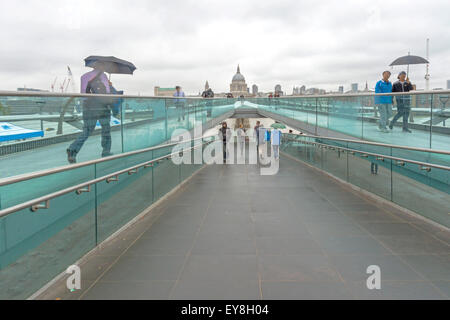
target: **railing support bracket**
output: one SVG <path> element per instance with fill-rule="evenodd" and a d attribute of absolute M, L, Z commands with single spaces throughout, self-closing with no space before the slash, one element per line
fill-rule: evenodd
<path fill-rule="evenodd" d="M 88 185 L 87 188 L 82 188 L 77 190 L 76 193 L 77 195 L 81 195 L 83 193 L 87 193 L 91 192 L 91 185 Z"/>
<path fill-rule="evenodd" d="M 119 180 L 118 176 L 114 176 L 114 177 L 107 178 L 106 181 L 107 183 L 119 181 Z"/>
<path fill-rule="evenodd" d="M 43 204 L 34 205 L 29 209 L 33 212 L 35 212 L 41 209 L 49 209 L 50 207 L 50 200 L 46 200 Z"/>

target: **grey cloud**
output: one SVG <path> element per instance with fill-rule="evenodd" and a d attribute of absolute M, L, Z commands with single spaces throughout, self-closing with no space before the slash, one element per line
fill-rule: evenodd
<path fill-rule="evenodd" d="M 248 0 L 208 1 L 204 0 L 144 1 L 105 0 L 93 1 L 48 0 L 44 1 L 30 0 L 26 1 L 2 1 L 0 5 L 1 35 L 4 46 L 0 52 L 0 89 L 12 89 L 24 85 L 48 89 L 55 76 L 64 77 L 67 65 L 71 66 L 77 80 L 87 69 L 83 67 L 83 58 L 91 54 L 114 55 L 134 62 L 138 68 L 134 77 L 114 75 L 113 79 L 119 87 L 130 93 L 152 94 L 154 85 L 166 86 L 180 83 L 188 93 L 198 93 L 207 79 L 215 91 L 226 91 L 239 62 L 249 85 L 256 83 L 263 90 L 271 90 L 279 82 L 288 93 L 294 85 L 316 86 L 331 89 L 354 82 L 373 84 L 392 60 L 410 51 L 414 54 L 425 55 L 425 38 L 431 37 L 432 87 L 443 87 L 450 70 L 450 21 L 447 16 L 450 6 L 449 1 L 435 1 L 424 4 L 418 1 L 338 1 L 288 0 L 266 1 Z M 424 66 L 415 66 L 411 70 L 419 86 L 423 86 Z"/>

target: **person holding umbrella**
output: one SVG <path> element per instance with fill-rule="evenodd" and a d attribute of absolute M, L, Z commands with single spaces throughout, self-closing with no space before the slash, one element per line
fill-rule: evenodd
<path fill-rule="evenodd" d="M 71 145 L 66 149 L 68 163 L 76 163 L 76 157 L 85 142 L 94 131 L 98 121 L 101 127 L 101 135 L 102 157 L 107 157 L 112 155 L 111 150 L 112 139 L 111 138 L 111 108 L 115 110 L 121 106 L 117 105 L 120 99 L 113 99 L 105 97 L 91 97 L 83 100 L 83 131 Z M 111 57 L 92 56 L 85 59 L 86 66 L 91 67 L 95 69 L 81 76 L 81 93 L 92 94 L 117 94 L 124 93 L 115 90 L 105 73 L 115 73 L 132 74 L 136 68 L 134 65 L 126 61 Z"/>
<path fill-rule="evenodd" d="M 408 120 L 410 112 L 411 107 L 410 106 L 410 96 L 400 95 L 402 96 L 396 96 L 395 98 L 397 106 L 397 113 L 392 120 L 389 127 L 392 131 L 394 125 L 400 117 L 403 117 L 403 132 L 412 133 L 408 128 Z M 393 92 L 408 92 L 414 90 L 413 86 L 409 80 L 405 71 L 401 71 L 398 76 L 398 80 L 393 85 Z"/>
<path fill-rule="evenodd" d="M 392 96 L 375 96 L 375 105 L 377 105 L 380 114 L 379 127 L 380 132 L 389 132 L 387 128 L 390 116 L 392 115 Z M 382 74 L 382 80 L 378 81 L 375 87 L 375 93 L 392 93 L 392 84 L 389 80 L 391 75 L 390 71 L 384 71 Z"/>

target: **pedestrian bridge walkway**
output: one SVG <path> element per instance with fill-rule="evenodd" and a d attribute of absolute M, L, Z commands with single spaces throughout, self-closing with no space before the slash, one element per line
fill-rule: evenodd
<path fill-rule="evenodd" d="M 380 206 L 335 182 L 325 175 L 289 157 L 282 156 L 278 175 L 261 177 L 258 165 L 212 165 L 200 170 L 192 179 L 125 231 L 90 255 L 82 265 L 82 289 L 74 292 L 66 290 L 66 276 L 39 295 L 37 299 L 448 299 L 450 295 L 450 234 L 389 206 Z M 365 282 L 370 275 L 365 272 L 370 265 L 378 265 L 381 269 L 381 290 L 369 290 Z"/>
<path fill-rule="evenodd" d="M 445 127 L 437 134 L 417 126 L 407 144 L 397 131 L 386 135 L 390 141 L 376 142 L 380 134 L 371 131 L 377 124 L 358 118 L 351 120 L 343 113 L 320 117 L 316 99 L 316 110 L 311 114 L 310 98 L 301 98 L 291 119 L 280 104 L 255 99 L 250 101 L 192 99 L 183 115 L 164 100 L 146 110 L 153 118 L 112 132 L 115 156 L 99 159 L 100 139 L 97 135 L 89 139 L 76 165 L 62 166 L 67 142 L 59 142 L 0 158 L 8 178 L 0 179 L 0 299 L 90 299 L 111 298 L 166 299 L 242 299 L 363 298 L 408 299 L 427 298 L 448 299 L 450 294 L 450 200 L 450 173 L 448 148 L 428 149 L 437 142 L 448 147 Z M 259 116 L 272 118 L 311 134 L 307 135 L 283 135 L 279 173 L 271 176 L 261 175 L 261 166 L 255 164 L 231 165 L 176 164 L 170 159 L 178 154 L 167 141 L 176 129 L 193 130 L 199 122 L 207 129 L 232 116 L 240 116 L 242 108 L 253 107 Z M 73 292 L 67 290 L 65 270 L 73 264 L 81 266 L 81 289 Z M 381 290 L 367 290 L 368 266 L 378 266 L 381 270 Z M 202 150 L 214 143 L 210 136 L 185 142 L 186 151 Z M 364 134 L 359 137 L 354 129 L 360 125 Z M 288 105 L 291 112 L 293 99 Z"/>

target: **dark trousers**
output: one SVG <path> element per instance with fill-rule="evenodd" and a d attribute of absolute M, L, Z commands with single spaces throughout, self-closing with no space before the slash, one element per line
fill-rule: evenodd
<path fill-rule="evenodd" d="M 208 102 L 206 103 L 207 117 L 211 117 L 212 115 L 212 103 L 210 102 Z"/>
<path fill-rule="evenodd" d="M 100 122 L 101 128 L 101 145 L 103 149 L 102 153 L 105 154 L 110 152 L 112 143 L 111 134 L 110 120 L 111 118 L 110 111 L 100 113 L 95 110 L 84 110 L 83 113 L 83 131 L 77 138 L 69 147 L 69 150 L 78 153 L 87 139 L 94 131 L 96 126 L 97 120 Z"/>
<path fill-rule="evenodd" d="M 372 162 L 371 165 L 371 173 L 373 174 L 377 174 L 378 172 L 378 164 Z"/>
<path fill-rule="evenodd" d="M 176 107 L 178 115 L 178 121 L 182 120 L 181 119 L 185 120 L 185 108 L 184 104 L 178 103 L 180 104 L 176 104 Z"/>
<path fill-rule="evenodd" d="M 223 160 L 226 161 L 227 157 L 227 144 L 224 140 L 223 145 Z"/>
<path fill-rule="evenodd" d="M 397 106 L 397 113 L 392 120 L 391 125 L 392 126 L 395 124 L 400 117 L 403 117 L 403 129 L 407 129 L 408 127 L 408 120 L 410 112 L 410 107 L 408 106 Z"/>

